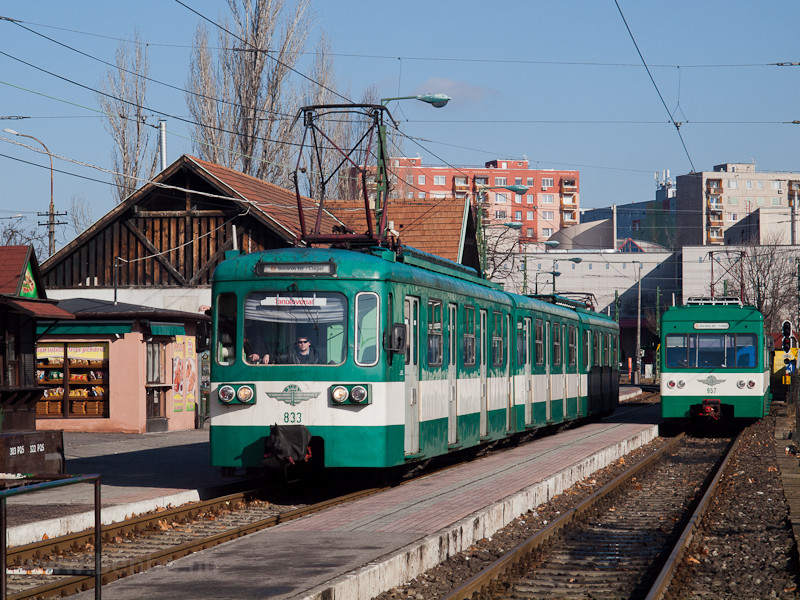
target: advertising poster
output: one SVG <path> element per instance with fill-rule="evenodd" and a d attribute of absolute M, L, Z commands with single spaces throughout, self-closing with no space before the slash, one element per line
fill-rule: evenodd
<path fill-rule="evenodd" d="M 197 387 L 198 374 L 197 369 L 196 339 L 190 336 L 176 336 L 176 340 L 173 344 L 173 412 L 196 411 Z"/>

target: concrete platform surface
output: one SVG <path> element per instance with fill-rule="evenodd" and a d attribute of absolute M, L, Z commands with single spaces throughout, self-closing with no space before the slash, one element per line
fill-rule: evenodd
<path fill-rule="evenodd" d="M 209 465 L 209 431 L 205 429 L 147 434 L 82 433 L 64 432 L 67 473 L 73 474 L 100 474 L 104 523 L 123 520 L 126 515 L 141 514 L 159 507 L 206 499 L 237 488 L 244 478 L 222 478 L 220 469 Z M 93 485 L 81 484 L 48 491 L 14 497 L 8 500 L 8 517 L 11 524 L 7 533 L 7 544 L 14 546 L 41 540 L 45 534 L 50 538 L 93 527 Z M 70 512 L 69 516 L 54 518 L 55 514 Z"/>
<path fill-rule="evenodd" d="M 335 599 L 340 600 L 368 599 L 413 578 L 452 555 L 487 537 L 520 515 L 555 496 L 573 484 L 657 436 L 661 408 L 656 404 L 642 407 L 620 407 L 610 418 L 553 435 L 418 479 L 388 491 L 236 540 L 103 587 L 103 598 L 115 600 L 133 600 L 145 597 L 178 599 L 217 598 Z M 93 591 L 75 597 L 87 600 L 93 597 Z"/>

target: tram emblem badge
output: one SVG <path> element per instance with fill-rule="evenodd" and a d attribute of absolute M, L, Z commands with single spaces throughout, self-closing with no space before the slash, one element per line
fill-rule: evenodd
<path fill-rule="evenodd" d="M 714 375 L 710 375 L 708 378 L 696 380 L 699 382 L 704 384 L 708 386 L 715 386 L 721 384 L 726 380 L 717 379 Z"/>
<path fill-rule="evenodd" d="M 292 406 L 300 404 L 301 402 L 315 398 L 319 396 L 319 392 L 303 392 L 299 386 L 295 384 L 290 384 L 281 392 L 265 393 L 269 397 L 284 402 Z"/>

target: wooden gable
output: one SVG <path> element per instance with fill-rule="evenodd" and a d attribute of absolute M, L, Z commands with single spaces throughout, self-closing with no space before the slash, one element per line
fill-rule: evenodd
<path fill-rule="evenodd" d="M 297 198 L 293 192 L 227 168 L 184 155 L 154 179 L 117 206 L 41 265 L 46 287 L 55 289 L 115 287 L 131 287 L 147 286 L 170 287 L 209 286 L 214 267 L 224 258 L 225 251 L 233 249 L 235 228 L 239 248 L 251 252 L 299 244 L 300 229 L 297 214 Z M 329 231 L 342 224 L 325 212 L 322 225 Z M 316 207 L 311 199 L 301 198 L 309 210 Z"/>
<path fill-rule="evenodd" d="M 32 246 L 0 246 L 0 294 L 19 297 L 45 299 L 46 294 L 37 260 Z"/>

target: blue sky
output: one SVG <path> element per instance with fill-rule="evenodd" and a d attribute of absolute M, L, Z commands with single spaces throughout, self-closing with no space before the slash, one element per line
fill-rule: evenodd
<path fill-rule="evenodd" d="M 800 118 L 800 66 L 769 66 L 781 62 L 800 62 L 800 46 L 792 25 L 800 20 L 800 2 L 682 1 L 618 1 L 666 105 L 666 110 L 644 67 L 613 0 L 475 2 L 360 2 L 353 0 L 313 0 L 314 25 L 307 51 L 313 52 L 314 39 L 323 28 L 332 42 L 338 80 L 356 102 L 367 86 L 376 85 L 382 97 L 429 92 L 445 92 L 453 98 L 448 106 L 439 110 L 415 101 L 391 106 L 405 133 L 425 141 L 404 144 L 405 154 L 422 156 L 425 164 L 480 165 L 493 158 L 526 156 L 537 167 L 581 171 L 581 205 L 591 207 L 653 199 L 653 172 L 669 168 L 673 176 L 727 162 L 756 162 L 760 171 L 800 171 L 796 149 L 800 126 L 786 123 Z M 53 44 L 9 22 L 0 21 L 0 126 L 38 137 L 56 154 L 110 170 L 112 142 L 102 125 L 94 92 L 108 67 Z M 173 0 L 105 1 L 7 0 L 0 5 L 0 16 L 22 20 L 25 26 L 100 59 L 113 63 L 118 38 L 130 38 L 136 26 L 148 46 L 152 78 L 182 87 L 186 84 L 191 44 L 199 18 Z M 0 217 L 23 213 L 32 227 L 49 203 L 49 159 L 0 139 Z M 68 211 L 72 196 L 84 196 L 97 219 L 115 205 L 110 185 L 56 172 L 55 201 L 58 212 Z M 159 113 L 189 117 L 182 93 L 151 83 L 148 88 L 149 123 L 157 124 Z M 167 116 L 169 161 L 191 150 L 187 125 Z M 185 0 L 190 6 L 215 21 L 227 10 L 223 0 Z M 55 169 L 110 183 L 110 174 L 58 160 Z M 75 236 L 69 227 L 59 228 L 58 246 Z M 669 119 L 669 110 L 679 122 L 688 154 Z M 24 65 L 15 58 L 75 82 L 71 83 Z M 305 72 L 311 57 L 309 53 L 297 67 Z M 37 143 L 1 133 L 1 137 Z"/>

